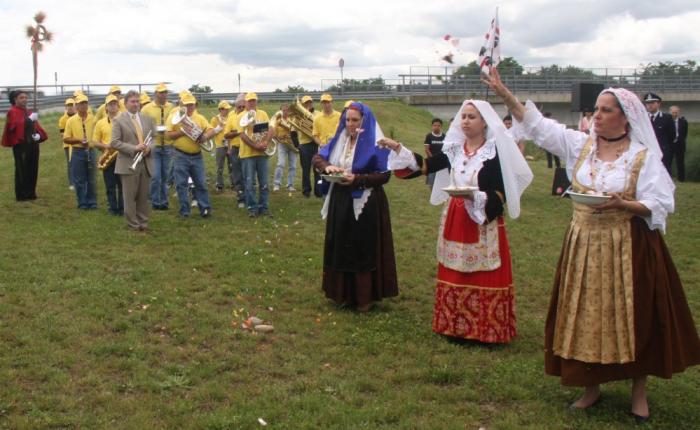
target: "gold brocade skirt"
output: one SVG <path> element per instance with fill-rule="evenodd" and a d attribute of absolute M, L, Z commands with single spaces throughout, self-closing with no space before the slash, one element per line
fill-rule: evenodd
<path fill-rule="evenodd" d="M 573 218 L 564 241 L 561 259 L 561 274 L 552 347 L 554 354 L 565 359 L 572 359 L 588 363 L 627 363 L 635 360 L 635 344 L 632 246 L 630 220 L 633 214 L 622 211 L 597 211 L 587 206 L 575 203 Z"/>

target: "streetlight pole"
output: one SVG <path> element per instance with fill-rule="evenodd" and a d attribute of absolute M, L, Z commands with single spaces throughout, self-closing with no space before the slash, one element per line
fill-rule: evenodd
<path fill-rule="evenodd" d="M 343 70 L 345 63 L 343 58 L 340 58 L 338 65 L 339 65 L 340 71 L 341 80 L 340 83 L 340 93 L 342 96 L 343 92 L 343 85 L 344 81 L 343 74 Z"/>

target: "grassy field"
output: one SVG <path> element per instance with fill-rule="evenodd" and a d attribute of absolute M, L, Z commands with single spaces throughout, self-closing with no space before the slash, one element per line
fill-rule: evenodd
<path fill-rule="evenodd" d="M 390 181 L 386 188 L 391 207 L 401 294 L 364 315 L 334 306 L 325 299 L 320 288 L 324 223 L 320 218 L 321 199 L 304 199 L 300 193 L 271 193 L 272 219 L 249 219 L 230 191 L 212 195 L 213 218 L 178 220 L 173 197 L 170 211 L 151 213 L 151 234 L 127 232 L 124 220 L 107 215 L 103 181 L 98 177 L 99 211 L 77 211 L 75 195 L 68 190 L 63 156 L 54 126 L 57 117 L 48 115 L 42 120 L 53 136 L 42 148 L 37 202 L 19 204 L 14 201 L 12 156 L 9 150 L 0 151 L 0 385 L 0 428 L 219 429 L 488 429 L 619 429 L 629 427 L 629 382 L 605 384 L 603 403 L 586 413 L 569 413 L 566 407 L 580 391 L 560 386 L 557 379 L 543 375 L 543 326 L 561 240 L 571 214 L 571 201 L 549 196 L 552 175 L 538 150 L 532 150 L 535 179 L 523 198 L 521 219 L 506 221 L 512 248 L 517 299 L 518 337 L 506 347 L 457 343 L 431 333 L 436 237 L 439 209 L 428 204 L 429 191 L 423 181 Z M 666 240 L 680 273 L 696 323 L 700 320 L 700 183 L 684 183 L 676 190 L 676 214 L 670 216 Z M 649 387 L 653 429 L 689 428 L 700 421 L 700 368 L 692 368 L 670 380 L 651 378 Z M 393 129 L 396 137 L 418 150 L 429 125 L 430 115 L 397 102 L 372 102 L 385 133 Z M 240 328 L 240 322 L 253 313 L 275 325 L 273 334 L 255 335 Z M 214 157 L 205 156 L 212 189 Z"/>

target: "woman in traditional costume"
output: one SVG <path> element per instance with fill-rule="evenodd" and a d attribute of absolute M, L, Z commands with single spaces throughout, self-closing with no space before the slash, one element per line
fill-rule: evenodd
<path fill-rule="evenodd" d="M 466 100 L 452 121 L 444 142 L 442 153 L 425 159 L 405 148 L 398 142 L 385 138 L 379 142 L 393 150 L 388 165 L 399 177 L 410 178 L 437 172 L 430 203 L 439 204 L 447 202 L 442 213 L 437 244 L 438 271 L 432 327 L 434 332 L 452 337 L 474 340 L 486 343 L 507 343 L 516 335 L 515 302 L 510 251 L 503 218 L 506 206 L 511 218 L 518 218 L 520 211 L 520 196 L 532 179 L 532 173 L 513 139 L 488 101 Z M 449 187 L 465 190 L 473 189 L 460 195 L 449 196 L 442 188 Z"/>
<path fill-rule="evenodd" d="M 395 260 L 388 202 L 382 186 L 390 180 L 390 173 L 387 168 L 388 150 L 377 146 L 377 140 L 384 137 L 371 110 L 365 104 L 354 102 L 349 105 L 342 115 L 335 136 L 313 158 L 314 168 L 328 175 L 340 175 L 340 182 L 332 183 L 324 182 L 325 201 L 322 210 L 322 217 L 327 220 L 324 250 L 323 277 L 322 285 L 326 296 L 340 305 L 356 306 L 359 311 L 367 312 L 375 301 L 398 295 L 398 290 Z"/>
<path fill-rule="evenodd" d="M 646 392 L 647 375 L 669 378 L 689 366 L 700 363 L 700 341 L 674 264 L 663 240 L 667 215 L 674 210 L 674 185 L 661 161 L 661 152 L 645 108 L 635 94 L 622 88 L 604 90 L 598 97 L 590 135 L 569 129 L 553 120 L 544 118 L 530 101 L 523 107 L 501 81 L 496 69 L 482 79 L 503 99 L 515 119 L 537 145 L 565 159 L 574 192 L 610 195 L 606 203 L 595 206 L 574 203 L 574 214 L 566 234 L 557 269 L 545 330 L 545 372 L 560 377 L 563 385 L 585 387 L 585 394 L 571 405 L 574 410 L 592 407 L 600 398 L 599 384 L 615 380 L 632 379 L 632 413 L 638 422 L 648 421 L 649 413 Z"/>

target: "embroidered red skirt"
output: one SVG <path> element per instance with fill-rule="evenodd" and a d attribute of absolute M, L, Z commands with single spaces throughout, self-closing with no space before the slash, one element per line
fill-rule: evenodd
<path fill-rule="evenodd" d="M 434 332 L 448 336 L 474 340 L 487 343 L 508 343 L 516 334 L 515 303 L 510 252 L 503 219 L 499 218 L 491 222 L 498 222 L 498 245 L 501 261 L 500 267 L 490 271 L 460 272 L 438 264 L 438 270 L 433 321 L 432 326 Z M 445 222 L 444 230 L 440 233 L 450 240 L 472 240 L 480 235 L 472 233 L 480 227 L 470 219 L 465 209 L 450 205 Z"/>

